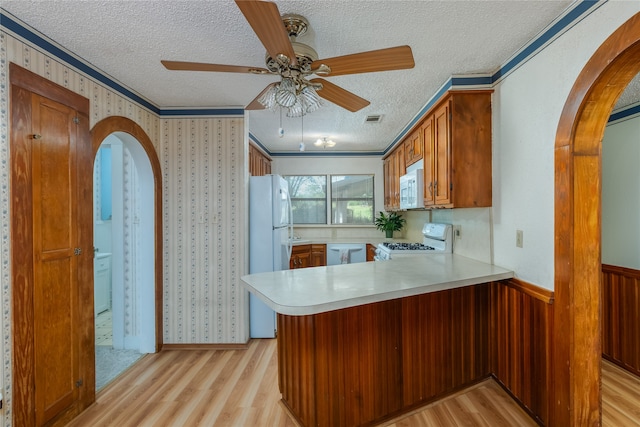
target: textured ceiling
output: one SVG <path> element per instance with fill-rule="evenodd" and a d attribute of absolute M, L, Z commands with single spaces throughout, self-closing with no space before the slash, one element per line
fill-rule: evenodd
<path fill-rule="evenodd" d="M 353 114 L 328 102 L 319 110 L 300 119 L 282 118 L 285 136 L 279 139 L 280 114 L 269 111 L 250 111 L 249 116 L 249 131 L 271 151 L 297 151 L 303 127 L 307 151 L 318 150 L 311 144 L 316 138 L 326 136 L 338 141 L 333 151 L 383 151 L 446 81 L 452 75 L 494 72 L 521 48 L 571 5 L 571 0 L 518 1 L 464 0 L 457 1 L 343 0 L 284 0 L 276 2 L 281 13 L 298 13 L 310 21 L 310 30 L 298 40 L 311 46 L 324 58 L 407 44 L 412 48 L 416 65 L 414 69 L 333 77 L 328 80 L 370 101 L 371 105 Z M 40 1 L 2 0 L 4 9 L 159 107 L 245 107 L 266 86 L 278 78 L 270 75 L 168 71 L 160 63 L 161 59 L 263 67 L 265 50 L 234 2 L 230 0 L 138 1 L 106 0 Z M 636 78 L 635 92 L 627 91 L 623 98 L 625 103 L 637 102 L 640 84 Z M 374 114 L 383 116 L 380 124 L 365 124 L 365 116 Z"/>

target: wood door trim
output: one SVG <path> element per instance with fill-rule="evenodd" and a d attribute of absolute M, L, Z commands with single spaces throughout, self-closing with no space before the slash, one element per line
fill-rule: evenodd
<path fill-rule="evenodd" d="M 552 425 L 601 425 L 601 376 L 600 365 L 602 349 L 601 336 L 600 258 L 601 250 L 601 142 L 608 119 L 616 101 L 631 80 L 640 70 L 640 12 L 621 26 L 600 46 L 581 71 L 567 99 L 560 118 L 555 143 L 555 262 L 554 292 L 556 299 L 554 326 L 553 377 L 551 403 Z"/>
<path fill-rule="evenodd" d="M 155 231 L 154 242 L 155 251 L 154 264 L 155 286 L 155 313 L 156 323 L 155 327 L 156 343 L 155 347 L 156 351 L 161 351 L 163 344 L 163 287 L 163 262 L 162 257 L 163 245 L 162 238 L 163 234 L 162 213 L 162 176 L 160 163 L 154 146 L 150 138 L 140 126 L 129 118 L 118 116 L 112 116 L 99 121 L 91 130 L 91 137 L 94 159 L 102 142 L 111 134 L 117 132 L 124 132 L 135 138 L 142 146 L 145 151 L 150 162 L 153 173 L 154 185 L 154 222 Z"/>
<path fill-rule="evenodd" d="M 84 97 L 69 90 L 26 69 L 21 67 L 14 63 L 10 63 L 9 68 L 11 85 L 18 86 L 29 90 L 29 91 L 61 103 L 65 105 L 88 115 L 90 107 L 89 99 Z"/>

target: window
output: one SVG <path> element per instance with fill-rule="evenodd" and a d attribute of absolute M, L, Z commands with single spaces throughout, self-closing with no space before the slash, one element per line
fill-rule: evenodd
<path fill-rule="evenodd" d="M 371 225 L 374 220 L 374 186 L 373 175 L 331 175 L 331 190 L 332 224 Z"/>
<path fill-rule="evenodd" d="M 372 225 L 374 220 L 374 174 L 368 175 L 333 175 L 329 177 L 325 175 L 296 175 L 283 177 L 288 181 L 292 203 L 293 217 L 293 224 L 329 224 L 330 217 L 330 224 L 355 225 Z M 330 182 L 330 187 L 328 192 L 327 182 Z"/>
<path fill-rule="evenodd" d="M 283 177 L 289 182 L 289 191 L 292 204 L 293 224 L 327 224 L 327 179 L 325 175 L 303 175 L 301 176 L 287 176 Z"/>

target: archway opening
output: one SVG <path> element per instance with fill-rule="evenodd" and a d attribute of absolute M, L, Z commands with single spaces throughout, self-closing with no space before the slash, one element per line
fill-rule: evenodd
<path fill-rule="evenodd" d="M 601 377 L 600 364 L 602 351 L 600 318 L 601 308 L 600 288 L 601 282 L 601 142 L 607 122 L 616 101 L 632 79 L 640 70 L 640 14 L 636 14 L 609 37 L 589 60 L 573 86 L 561 116 L 555 143 L 555 288 L 556 306 L 554 324 L 553 376 L 554 381 L 551 399 L 553 410 L 553 425 L 599 425 L 601 418 Z"/>
<path fill-rule="evenodd" d="M 154 257 L 153 233 L 154 229 L 154 186 L 153 173 L 150 162 L 140 143 L 130 135 L 121 131 L 108 135 L 97 152 L 94 164 L 94 247 L 96 252 L 94 262 L 94 294 L 96 350 L 96 390 L 99 390 L 138 360 L 143 354 L 155 352 Z"/>

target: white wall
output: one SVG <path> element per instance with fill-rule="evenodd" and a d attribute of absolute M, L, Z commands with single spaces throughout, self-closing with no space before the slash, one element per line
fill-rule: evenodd
<path fill-rule="evenodd" d="M 610 125 L 606 129 L 603 140 L 602 155 L 602 263 L 636 269 L 640 269 L 640 167 L 640 116 Z"/>
<path fill-rule="evenodd" d="M 449 223 L 460 229 L 460 236 L 454 236 L 453 252 L 457 254 L 488 263 L 492 263 L 491 213 L 491 208 L 470 208 L 466 209 L 435 209 L 431 211 L 414 210 L 405 212 L 403 216 L 407 219 L 406 229 L 403 236 L 408 240 L 419 242 L 423 241 L 422 228 L 425 222 Z"/>
<path fill-rule="evenodd" d="M 554 288 L 554 142 L 560 115 L 572 86 L 587 61 L 610 34 L 632 16 L 640 11 L 640 2 L 608 1 L 507 77 L 496 86 L 493 98 L 493 218 L 494 262 L 498 265 L 513 269 L 519 278 L 548 289 Z M 515 236 L 518 229 L 524 232 L 524 248 L 515 248 Z"/>

